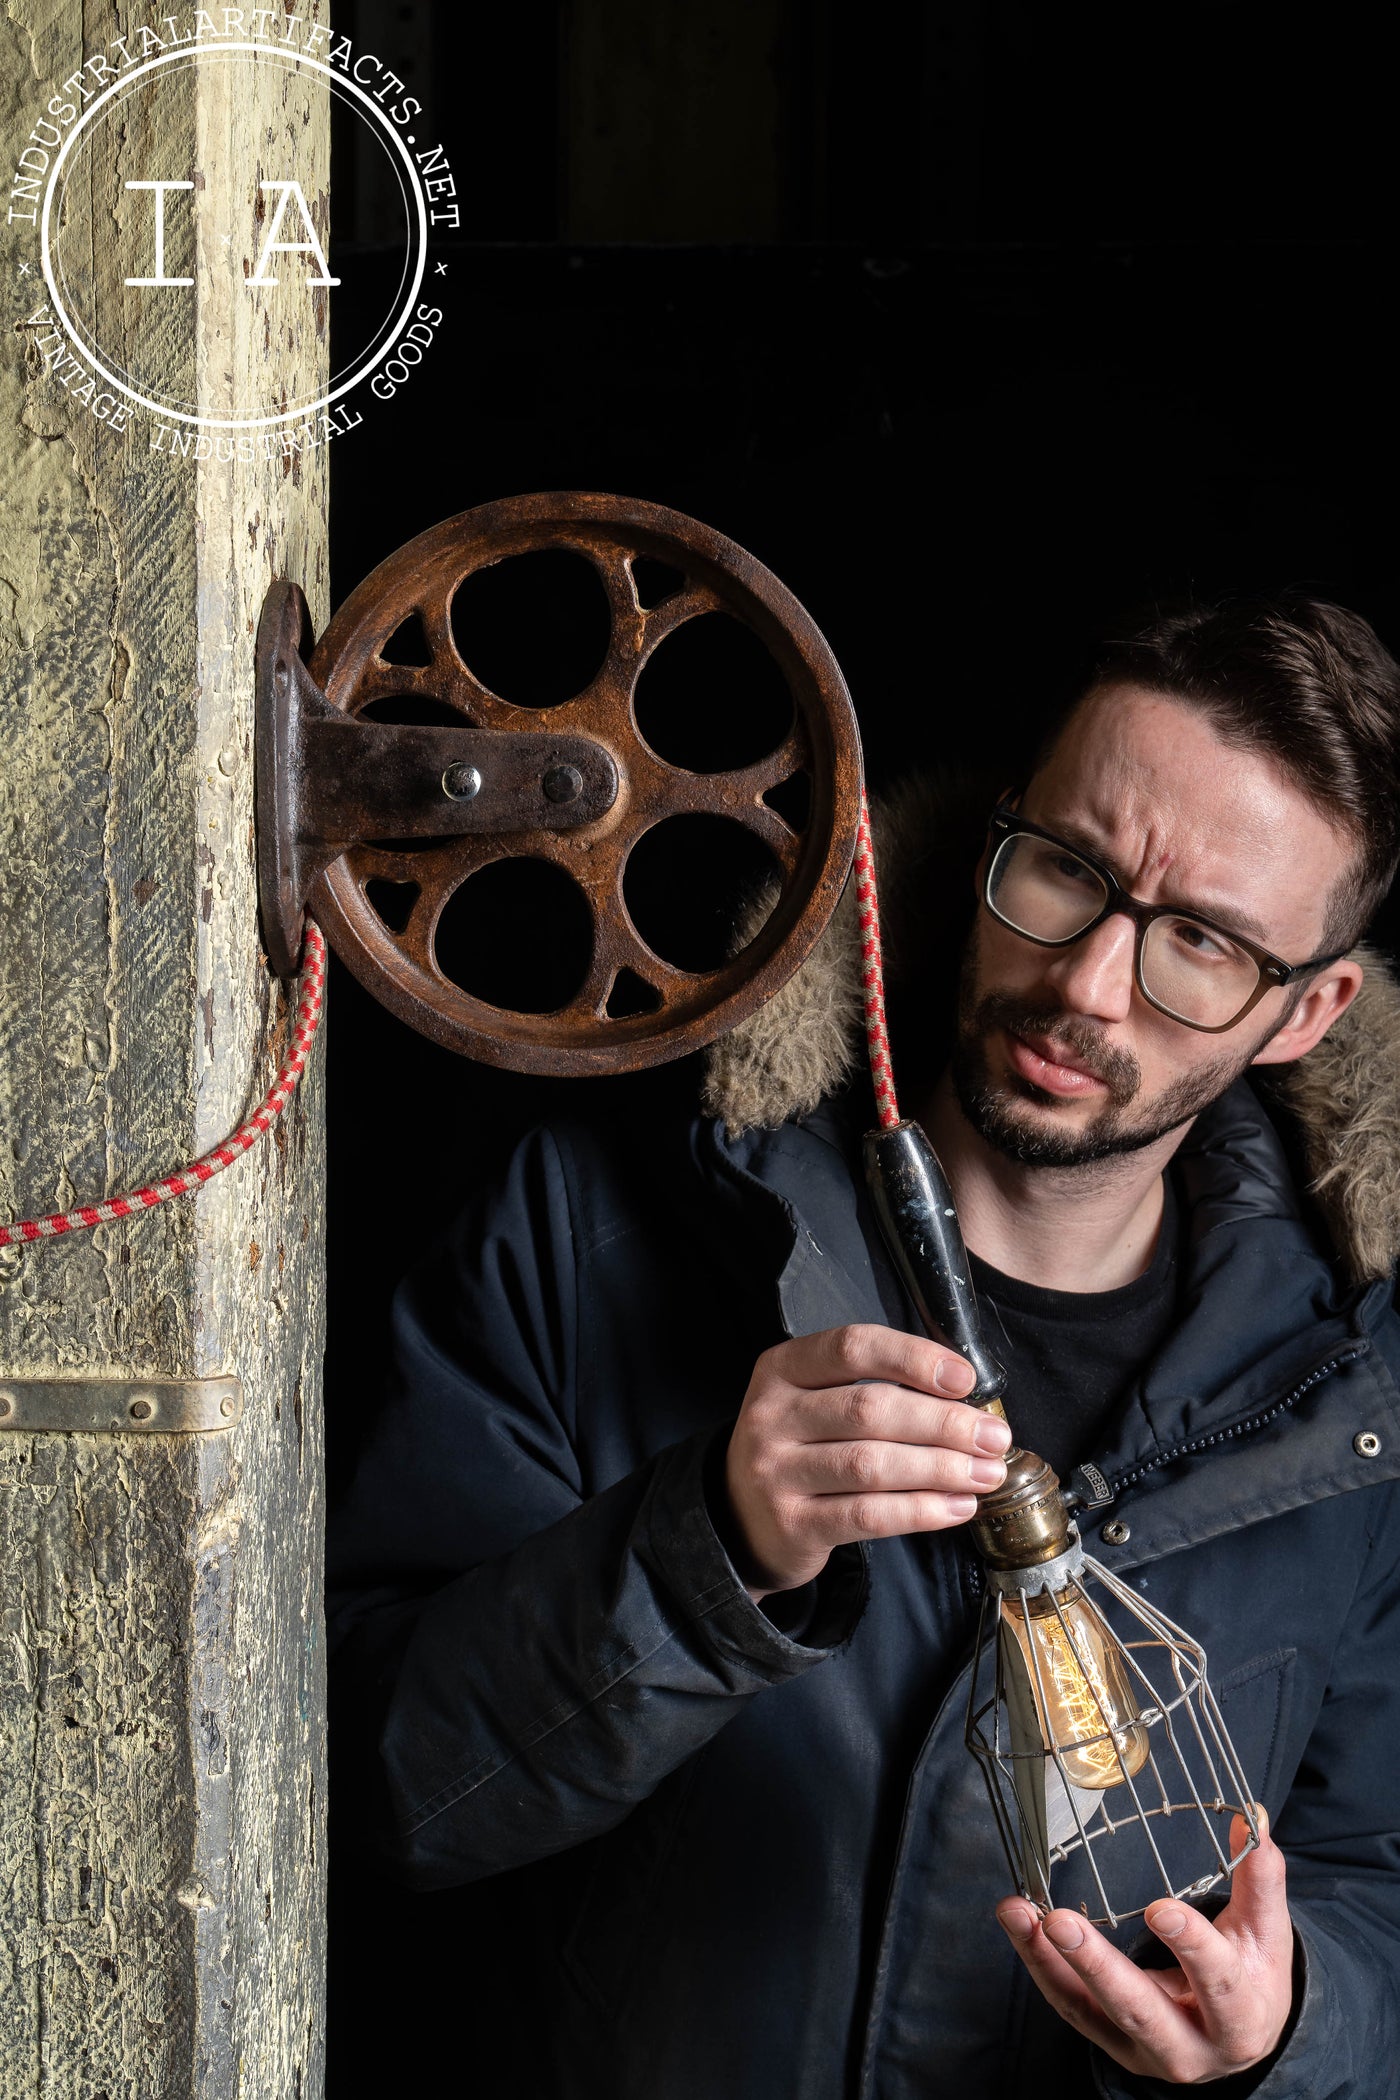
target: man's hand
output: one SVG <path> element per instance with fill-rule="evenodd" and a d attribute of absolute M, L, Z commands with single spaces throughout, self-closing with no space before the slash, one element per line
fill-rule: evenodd
<path fill-rule="evenodd" d="M 977 1495 L 1001 1484 L 1011 1434 L 1004 1422 L 951 1397 L 971 1391 L 975 1375 L 964 1359 L 930 1340 L 875 1325 L 852 1325 L 785 1342 L 759 1357 L 728 1448 L 725 1482 L 737 1534 L 739 1568 L 755 1597 L 800 1586 L 820 1573 L 834 1547 L 854 1541 L 948 1528 L 974 1515 Z"/>
<path fill-rule="evenodd" d="M 1163 1900 L 1149 1907 L 1144 1919 L 1180 1964 L 1162 1971 L 1140 1969 L 1077 1913 L 1055 1909 L 1041 1922 L 1034 1906 L 1020 1897 L 1002 1902 L 996 1913 L 1042 1994 L 1063 2018 L 1131 2073 L 1182 2084 L 1204 2083 L 1245 2069 L 1266 2059 L 1277 2047 L 1292 2006 L 1293 1932 L 1286 1899 L 1285 1864 L 1259 1808 L 1260 1847 L 1242 1860 L 1232 1879 L 1230 1901 L 1211 1924 L 1185 1902 Z M 1246 1841 L 1244 1819 L 1235 1817 L 1231 1832 L 1232 1854 Z"/>

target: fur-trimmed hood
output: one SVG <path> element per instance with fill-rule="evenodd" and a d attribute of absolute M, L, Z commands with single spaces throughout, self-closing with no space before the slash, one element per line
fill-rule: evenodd
<path fill-rule="evenodd" d="M 1268 1068 L 1267 1098 L 1295 1122 L 1309 1190 L 1354 1281 L 1371 1281 L 1390 1273 L 1400 1252 L 1400 988 L 1385 957 L 1363 944 L 1352 952 L 1366 971 L 1357 999 L 1310 1054 L 1290 1066 Z M 984 837 L 991 784 L 951 770 L 919 776 L 871 806 L 896 1080 L 904 1090 L 924 1084 L 943 1063 L 949 1047 L 952 985 L 972 909 L 970 874 Z M 702 1098 L 705 1109 L 734 1135 L 751 1128 L 771 1128 L 809 1111 L 850 1077 L 863 1056 L 859 931 L 853 882 L 805 964 L 769 1001 L 708 1051 Z M 773 907 L 773 896 L 757 897 L 738 928 L 738 946 L 749 940 Z"/>

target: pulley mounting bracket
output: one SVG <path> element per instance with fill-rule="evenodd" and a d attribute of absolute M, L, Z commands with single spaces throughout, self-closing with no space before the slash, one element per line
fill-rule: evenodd
<path fill-rule="evenodd" d="M 379 838 L 435 839 L 467 834 L 508 834 L 573 829 L 594 822 L 610 808 L 618 793 L 617 768 L 608 750 L 587 736 L 459 727 L 395 724 L 357 717 L 329 704 L 301 655 L 310 617 L 299 587 L 279 579 L 264 600 L 256 644 L 256 741 L 259 805 L 259 876 L 270 965 L 280 978 L 296 973 L 303 911 L 317 876 L 346 851 Z"/>
<path fill-rule="evenodd" d="M 256 814 L 263 943 L 279 977 L 295 973 L 308 909 L 338 957 L 388 1010 L 447 1048 L 516 1071 L 575 1075 L 629 1072 L 688 1054 L 743 1021 L 797 969 L 830 919 L 854 859 L 861 795 L 860 743 L 845 681 L 826 641 L 795 597 L 745 549 L 681 513 L 614 495 L 567 492 L 511 498 L 452 517 L 401 547 L 356 587 L 314 647 L 302 593 L 287 580 L 271 586 L 257 633 Z M 604 660 L 581 691 L 548 707 L 511 703 L 488 688 L 463 655 L 453 611 L 458 591 L 476 571 L 543 550 L 564 551 L 593 567 L 608 607 Z M 443 970 L 436 941 L 446 908 L 478 872 L 510 858 L 547 861 L 579 891 L 590 932 L 576 989 L 549 1012 L 505 1009 L 457 982 Z M 793 707 L 768 751 L 709 772 L 669 762 L 645 740 L 634 704 L 639 680 L 656 653 L 684 623 L 717 613 L 749 630 L 779 670 Z M 631 852 L 652 828 L 676 817 L 720 819 L 757 839 L 772 865 L 771 909 L 740 949 L 713 968 L 690 968 L 655 951 L 633 921 L 624 887 Z M 401 627 L 415 632 L 413 652 L 395 646 Z M 695 880 L 707 879 L 700 846 Z M 671 579 L 657 596 L 655 570 Z"/>

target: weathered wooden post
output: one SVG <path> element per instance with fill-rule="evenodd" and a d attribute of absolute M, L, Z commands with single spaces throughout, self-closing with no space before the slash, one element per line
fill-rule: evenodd
<path fill-rule="evenodd" d="M 318 1054 L 275 1136 L 197 1195 L 126 1222 L 0 1254 L 0 2096 L 56 2100 L 313 2100 L 321 2085 L 323 1715 L 320 1613 L 321 1116 Z M 234 1127 L 270 1079 L 286 1007 L 260 959 L 252 839 L 251 671 L 256 613 L 274 573 L 303 582 L 319 625 L 326 619 L 325 447 L 251 447 L 251 460 L 152 452 L 153 414 L 105 412 L 55 358 L 47 307 L 24 187 L 7 226 L 8 346 L 0 360 L 0 725 L 0 1218 L 28 1217 L 129 1188 L 202 1152 Z M 183 289 L 132 288 L 127 238 L 157 179 L 191 182 L 196 205 L 222 188 L 252 210 L 260 177 L 297 181 L 325 237 L 329 124 L 325 77 L 289 63 L 228 61 L 153 73 L 124 97 L 110 152 L 73 153 L 62 209 L 66 286 L 135 373 L 168 367 L 189 398 L 207 407 L 253 359 L 294 401 L 326 367 L 325 292 L 275 308 L 243 296 L 219 215 L 169 211 L 165 270 Z M 0 23 L 0 83 L 9 169 L 61 84 L 133 27 L 129 10 L 11 0 Z M 94 1432 L 3 1425 L 78 1419 L 84 1406 L 125 1427 Z M 26 166 L 44 172 L 47 131 Z"/>

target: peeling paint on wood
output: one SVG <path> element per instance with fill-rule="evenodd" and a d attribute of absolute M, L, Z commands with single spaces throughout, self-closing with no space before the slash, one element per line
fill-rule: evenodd
<path fill-rule="evenodd" d="M 5 1435 L 0 1463 L 0 2100 L 312 2100 L 319 2091 L 324 1783 L 320 1589 L 323 1192 L 319 1050 L 281 1132 L 189 1201 L 69 1239 L 0 1251 L 0 1374 L 241 1375 L 246 1409 L 233 1431 L 179 1439 Z M 122 436 L 77 415 L 12 339 L 0 359 L 0 448 L 6 488 L 0 531 L 0 1215 L 28 1215 L 123 1189 L 195 1155 L 234 1127 L 270 1077 L 279 1000 L 259 957 L 251 832 L 251 642 L 263 589 L 277 572 L 302 581 L 320 626 L 327 615 L 324 452 L 283 468 L 150 461 L 141 425 Z M 48 88 L 130 23 L 127 6 L 11 0 L 0 13 L 0 99 L 7 145 L 30 126 Z M 269 149 L 323 211 L 329 131 L 322 92 L 270 67 L 257 80 Z M 252 68 L 193 70 L 186 137 L 158 142 L 208 165 L 230 125 L 230 96 L 255 92 Z M 200 358 L 247 355 L 241 309 L 207 301 L 199 316 Z M 270 345 L 291 375 L 326 365 L 324 337 Z M 119 309 L 114 258 L 96 249 L 91 268 Z M 147 154 L 134 111 L 125 152 Z"/>

